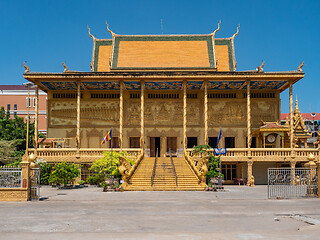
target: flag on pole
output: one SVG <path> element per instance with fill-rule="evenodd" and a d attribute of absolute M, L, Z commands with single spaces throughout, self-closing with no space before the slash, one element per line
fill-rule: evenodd
<path fill-rule="evenodd" d="M 102 139 L 101 144 L 103 144 L 108 141 L 112 139 L 112 129 L 109 131 L 108 131 L 107 135 Z"/>
<path fill-rule="evenodd" d="M 222 132 L 220 127 L 220 130 L 219 135 L 217 141 L 216 147 L 217 149 L 222 136 Z"/>

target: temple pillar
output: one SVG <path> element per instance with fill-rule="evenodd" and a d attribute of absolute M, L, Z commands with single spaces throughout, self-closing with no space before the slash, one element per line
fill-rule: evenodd
<path fill-rule="evenodd" d="M 293 120 L 294 122 L 293 115 L 293 95 L 292 97 L 293 91 L 293 85 L 291 79 L 289 82 L 289 98 L 290 122 L 290 143 L 291 153 L 291 157 L 294 157 L 295 153 L 294 152 L 294 135 Z"/>
<path fill-rule="evenodd" d="M 141 81 L 141 130 L 140 147 L 142 149 L 144 149 L 144 87 L 145 89 L 144 81 Z"/>
<path fill-rule="evenodd" d="M 207 145 L 208 145 L 208 140 L 209 142 L 208 135 L 208 96 L 207 85 L 208 81 L 206 79 L 204 82 L 204 137 L 205 139 L 204 144 Z"/>
<path fill-rule="evenodd" d="M 119 122 L 120 126 L 119 127 L 119 139 L 120 151 L 122 151 L 123 143 L 123 81 L 120 81 L 120 107 Z"/>
<path fill-rule="evenodd" d="M 183 147 L 185 151 L 187 148 L 187 96 L 186 91 L 187 83 L 185 79 L 183 82 Z"/>
<path fill-rule="evenodd" d="M 35 90 L 35 115 L 34 136 L 34 152 L 35 156 L 37 156 L 38 140 L 38 110 L 39 94 L 39 90 L 38 85 L 36 85 Z"/>
<path fill-rule="evenodd" d="M 251 107 L 250 90 L 250 80 L 246 80 L 247 90 L 247 139 L 248 153 L 248 157 L 251 158 L 251 125 Z"/>
<path fill-rule="evenodd" d="M 248 161 L 247 164 L 247 186 L 251 186 L 252 185 L 251 180 L 253 172 L 252 171 L 253 161 Z"/>
<path fill-rule="evenodd" d="M 76 141 L 77 155 L 79 155 L 80 143 L 80 109 L 81 111 L 80 107 L 81 95 L 80 86 L 81 82 L 79 80 L 77 83 L 77 126 Z"/>

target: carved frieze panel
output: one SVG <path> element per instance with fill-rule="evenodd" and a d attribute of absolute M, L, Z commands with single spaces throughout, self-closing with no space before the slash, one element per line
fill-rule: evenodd
<path fill-rule="evenodd" d="M 91 126 L 104 126 L 107 124 L 117 124 L 119 121 L 119 101 L 91 101 L 81 100 L 81 114 L 80 112 L 81 125 L 82 127 Z M 49 126 L 66 125 L 76 125 L 77 117 L 77 105 L 76 101 L 48 101 L 49 119 Z"/>
<path fill-rule="evenodd" d="M 160 99 L 162 100 L 150 100 L 145 102 L 145 110 L 144 108 L 145 113 L 144 118 L 145 116 L 145 124 L 148 125 L 158 125 L 156 126 L 170 125 L 174 126 L 178 125 L 182 125 L 182 121 L 183 107 L 182 101 L 169 101 Z M 140 102 L 131 101 L 126 103 L 127 107 L 126 108 L 126 125 L 140 125 Z M 191 111 L 195 111 L 194 109 Z"/>
<path fill-rule="evenodd" d="M 247 123 L 247 105 L 246 101 L 216 101 L 214 102 L 209 102 L 208 106 L 209 126 L 219 126 L 223 127 L 234 126 L 245 127 Z M 277 100 L 271 101 L 255 101 L 251 101 L 251 121 L 252 127 L 258 127 L 261 120 L 268 121 L 276 121 L 278 112 L 278 104 Z"/>
<path fill-rule="evenodd" d="M 246 103 L 244 102 L 226 101 L 218 101 L 214 102 L 209 102 L 208 107 L 208 124 L 211 126 L 231 126 L 229 125 L 237 126 L 241 126 L 245 124 L 246 118 Z"/>

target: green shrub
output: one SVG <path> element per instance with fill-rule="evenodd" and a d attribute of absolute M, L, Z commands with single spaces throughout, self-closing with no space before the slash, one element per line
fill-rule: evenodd
<path fill-rule="evenodd" d="M 94 171 L 94 176 L 88 178 L 88 183 L 90 178 L 90 182 L 96 182 L 91 184 L 99 184 L 105 180 L 105 178 L 112 176 L 115 178 L 121 178 L 121 175 L 118 169 L 119 165 L 119 156 L 121 156 L 125 157 L 126 153 L 124 152 L 113 152 L 109 152 L 105 151 L 103 157 L 95 161 L 91 167 L 90 168 L 91 171 Z M 133 160 L 127 159 L 132 166 L 134 162 Z"/>
<path fill-rule="evenodd" d="M 49 181 L 51 183 L 58 184 L 62 184 L 66 185 L 70 183 L 74 182 L 75 178 L 79 176 L 80 172 L 79 167 L 80 166 L 72 163 L 70 163 L 63 162 L 57 164 L 52 168 L 53 170 L 50 176 Z"/>
<path fill-rule="evenodd" d="M 45 162 L 37 162 L 38 165 L 40 170 L 40 184 L 43 185 L 47 185 L 49 184 L 50 174 L 51 176 L 51 172 L 52 166 Z"/>

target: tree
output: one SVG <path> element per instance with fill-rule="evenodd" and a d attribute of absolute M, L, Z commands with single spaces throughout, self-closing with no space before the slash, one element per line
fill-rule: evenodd
<path fill-rule="evenodd" d="M 24 154 L 26 147 L 27 125 L 22 118 L 17 116 L 13 119 L 10 118 L 10 112 L 4 110 L 4 107 L 1 107 L 0 112 L 0 141 L 2 142 L 0 145 L 0 161 L 5 164 L 11 164 L 16 165 L 20 163 L 22 155 Z M 29 125 L 29 147 L 33 147 L 34 123 Z M 43 133 L 39 133 L 39 137 L 43 137 Z"/>
<path fill-rule="evenodd" d="M 55 165 L 49 179 L 50 184 L 51 183 L 58 184 L 62 184 L 66 185 L 70 183 L 74 182 L 75 178 L 79 176 L 80 172 L 79 167 L 80 166 L 72 163 L 70 163 L 63 162 Z"/>

